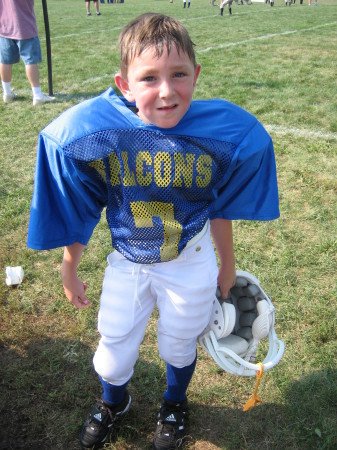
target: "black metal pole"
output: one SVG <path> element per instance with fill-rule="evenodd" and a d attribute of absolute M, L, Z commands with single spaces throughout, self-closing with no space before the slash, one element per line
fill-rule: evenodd
<path fill-rule="evenodd" d="M 47 57 L 48 73 L 48 77 L 49 95 L 53 97 L 53 90 L 52 73 L 52 69 L 51 50 L 50 35 L 49 22 L 47 6 L 47 2 L 46 0 L 42 0 L 43 11 L 45 28 L 46 42 Z"/>

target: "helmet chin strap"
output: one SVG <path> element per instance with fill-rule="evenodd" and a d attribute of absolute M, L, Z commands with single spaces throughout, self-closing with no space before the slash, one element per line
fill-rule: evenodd
<path fill-rule="evenodd" d="M 260 370 L 256 372 L 257 380 L 255 388 L 253 393 L 244 406 L 243 409 L 244 412 L 251 410 L 257 403 L 261 402 L 261 398 L 257 395 L 257 391 L 259 386 L 260 380 L 262 379 L 263 375 L 263 365 L 262 363 L 258 363 L 259 367 L 260 365 Z"/>

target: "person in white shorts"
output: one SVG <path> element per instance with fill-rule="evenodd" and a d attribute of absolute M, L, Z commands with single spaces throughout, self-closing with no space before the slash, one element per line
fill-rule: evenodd
<path fill-rule="evenodd" d="M 3 102 L 10 103 L 15 100 L 16 95 L 11 86 L 12 76 L 12 66 L 20 61 L 20 56 L 24 63 L 26 74 L 31 86 L 34 106 L 55 100 L 55 98 L 44 94 L 41 89 L 38 65 L 42 60 L 41 50 L 34 10 L 34 0 L 1 0 L 0 15 L 0 74 L 3 91 Z"/>

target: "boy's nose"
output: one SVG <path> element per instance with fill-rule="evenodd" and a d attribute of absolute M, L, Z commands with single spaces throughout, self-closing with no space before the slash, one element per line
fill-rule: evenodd
<path fill-rule="evenodd" d="M 159 94 L 160 98 L 165 98 L 172 94 L 172 86 L 169 80 L 163 80 L 160 85 L 160 87 Z"/>

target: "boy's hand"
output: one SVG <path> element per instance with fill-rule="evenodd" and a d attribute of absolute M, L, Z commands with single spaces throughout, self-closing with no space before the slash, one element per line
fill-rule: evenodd
<path fill-rule="evenodd" d="M 62 265 L 62 280 L 65 294 L 69 301 L 75 305 L 78 308 L 82 309 L 87 307 L 91 304 L 85 294 L 87 287 L 87 285 L 82 282 L 77 275 L 77 267 L 79 262 L 85 246 L 79 243 L 75 243 L 71 245 L 64 248 L 64 253 Z"/>
<path fill-rule="evenodd" d="M 88 286 L 79 279 L 77 275 L 67 276 L 62 275 L 62 278 L 65 294 L 69 301 L 74 304 L 77 308 L 82 309 L 87 307 L 91 304 L 85 294 Z"/>
<path fill-rule="evenodd" d="M 218 279 L 217 281 L 220 288 L 222 298 L 225 299 L 228 297 L 230 289 L 235 285 L 236 281 L 236 275 L 235 264 L 230 264 L 223 266 L 221 265 L 219 270 Z"/>

